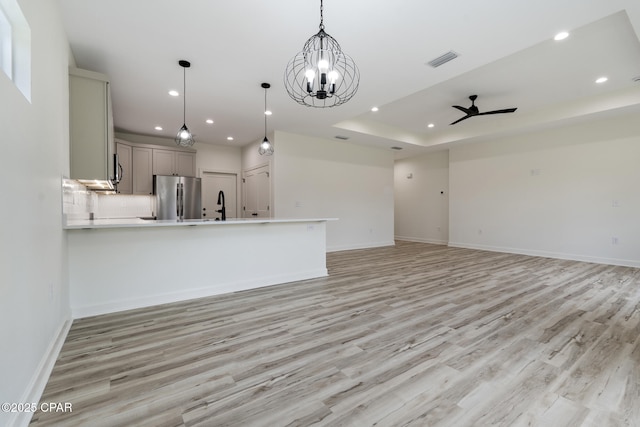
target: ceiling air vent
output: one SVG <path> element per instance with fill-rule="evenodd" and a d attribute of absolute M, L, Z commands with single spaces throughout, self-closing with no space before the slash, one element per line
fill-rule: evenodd
<path fill-rule="evenodd" d="M 458 57 L 458 54 L 452 51 L 450 51 L 428 62 L 428 65 L 432 66 L 434 68 L 438 67 Z"/>
<path fill-rule="evenodd" d="M 394 146 L 390 147 L 392 150 L 402 150 L 402 147 Z"/>
<path fill-rule="evenodd" d="M 333 138 L 341 140 L 348 140 L 349 138 L 350 137 L 339 135 L 337 135 Z"/>

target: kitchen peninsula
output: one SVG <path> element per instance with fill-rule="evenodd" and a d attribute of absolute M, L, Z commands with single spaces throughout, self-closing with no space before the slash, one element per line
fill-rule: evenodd
<path fill-rule="evenodd" d="M 225 221 L 200 220 L 170 221 L 158 221 L 133 218 L 69 220 L 64 226 L 68 231 L 70 298 L 73 318 L 77 318 L 237 291 L 277 284 L 326 276 L 326 218 L 314 219 L 232 219 Z"/>

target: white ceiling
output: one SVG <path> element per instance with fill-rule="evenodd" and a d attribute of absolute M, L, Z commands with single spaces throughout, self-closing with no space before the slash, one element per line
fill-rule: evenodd
<path fill-rule="evenodd" d="M 246 0 L 224 1 L 198 0 L 58 0 L 77 67 L 105 73 L 111 80 L 115 126 L 119 131 L 172 138 L 182 124 L 182 97 L 169 97 L 170 88 L 182 92 L 183 72 L 177 61 L 184 58 L 193 64 L 187 71 L 187 124 L 201 143 L 242 146 L 262 139 L 264 132 L 264 82 L 272 83 L 267 96 L 270 111 L 269 128 L 325 138 L 347 136 L 350 142 L 386 148 L 403 147 L 395 156 L 402 157 L 459 143 L 485 140 L 499 134 L 523 132 L 606 115 L 640 111 L 640 64 L 640 0 L 482 0 L 435 1 L 419 0 L 328 0 L 324 2 L 324 28 L 357 63 L 362 78 L 356 97 L 340 107 L 320 109 L 301 106 L 288 97 L 282 81 L 286 64 L 319 28 L 319 0 Z M 448 124 L 465 115 L 451 105 L 469 106 L 471 94 L 477 94 L 479 111 L 518 107 L 514 114 L 476 116 L 452 126 Z M 435 69 L 425 63 L 453 49 L 460 57 Z M 552 37 L 562 29 L 571 32 L 568 39 L 557 43 Z M 604 85 L 593 83 L 601 75 L 610 78 Z M 369 110 L 375 105 L 381 109 L 376 114 Z M 207 117 L 216 121 L 212 126 L 205 123 Z M 165 129 L 161 132 L 153 130 L 158 124 Z"/>

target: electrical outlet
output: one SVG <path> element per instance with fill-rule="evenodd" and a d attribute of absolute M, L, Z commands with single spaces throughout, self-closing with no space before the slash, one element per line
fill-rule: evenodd
<path fill-rule="evenodd" d="M 612 245 L 618 245 L 619 242 L 618 237 L 612 237 L 611 242 L 612 240 Z"/>

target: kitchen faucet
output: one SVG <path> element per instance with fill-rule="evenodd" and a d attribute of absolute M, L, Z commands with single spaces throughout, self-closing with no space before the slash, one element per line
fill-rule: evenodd
<path fill-rule="evenodd" d="M 221 205 L 221 209 L 217 210 L 216 211 L 216 212 L 221 213 L 221 220 L 224 221 L 226 220 L 226 215 L 225 198 L 224 193 L 221 189 L 218 194 L 218 199 L 216 204 Z"/>

